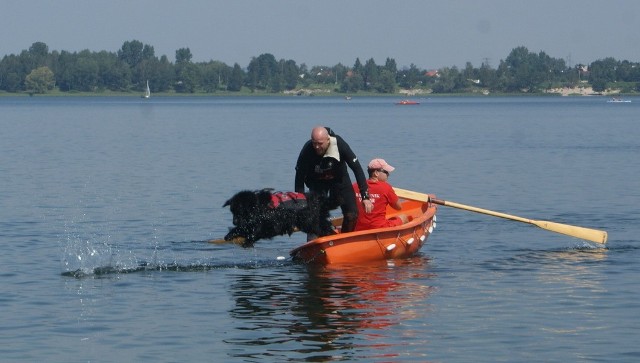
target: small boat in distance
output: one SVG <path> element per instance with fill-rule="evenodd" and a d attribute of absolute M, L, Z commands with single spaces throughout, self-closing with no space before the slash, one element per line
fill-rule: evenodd
<path fill-rule="evenodd" d="M 147 99 L 150 98 L 150 90 L 148 81 L 147 79 L 146 86 L 145 94 L 140 97 Z"/>
<path fill-rule="evenodd" d="M 403 100 L 398 102 L 394 103 L 397 105 L 419 105 L 420 103 L 416 101 L 407 100 Z"/>
<path fill-rule="evenodd" d="M 631 100 L 627 100 L 623 99 L 620 97 L 612 97 L 611 99 L 606 102 L 609 103 L 631 103 Z"/>

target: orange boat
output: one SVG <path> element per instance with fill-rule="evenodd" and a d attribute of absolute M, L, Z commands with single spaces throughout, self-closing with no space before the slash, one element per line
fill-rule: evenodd
<path fill-rule="evenodd" d="M 388 206 L 387 211 L 387 218 L 403 214 L 408 217 L 408 222 L 400 226 L 345 233 L 338 233 L 334 235 L 317 238 L 289 252 L 293 260 L 309 264 L 356 264 L 370 261 L 390 259 L 405 258 L 417 253 L 424 244 L 436 225 L 436 205 L 430 202 L 405 199 L 402 202 L 402 209 L 398 211 Z"/>

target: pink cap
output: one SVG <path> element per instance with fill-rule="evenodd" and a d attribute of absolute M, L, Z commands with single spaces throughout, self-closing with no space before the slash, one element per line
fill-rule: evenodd
<path fill-rule="evenodd" d="M 368 169 L 382 169 L 388 172 L 392 172 L 395 168 L 390 165 L 383 159 L 377 158 L 378 159 L 373 159 L 368 165 Z"/>

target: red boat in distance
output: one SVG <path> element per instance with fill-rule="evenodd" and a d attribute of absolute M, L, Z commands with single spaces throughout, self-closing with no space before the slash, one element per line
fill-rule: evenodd
<path fill-rule="evenodd" d="M 419 105 L 420 103 L 416 101 L 407 100 L 403 100 L 395 103 L 397 104 L 395 105 Z"/>

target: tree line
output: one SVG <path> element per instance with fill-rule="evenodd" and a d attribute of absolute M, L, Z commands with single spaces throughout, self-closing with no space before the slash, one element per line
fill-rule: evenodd
<path fill-rule="evenodd" d="M 203 93 L 250 91 L 275 94 L 307 88 L 322 87 L 338 92 L 353 94 L 360 92 L 392 94 L 401 89 L 411 90 L 420 89 L 435 93 L 457 93 L 480 92 L 503 93 L 537 93 L 557 87 L 575 87 L 588 83 L 596 93 L 613 87 L 625 93 L 640 92 L 640 63 L 606 58 L 584 65 L 568 66 L 564 59 L 554 58 L 543 52 L 531 52 L 524 46 L 517 47 L 494 69 L 486 61 L 476 68 L 468 61 L 463 69 L 455 66 L 431 70 L 421 69 L 412 64 L 399 70 L 394 58 L 387 58 L 384 65 L 377 65 L 373 58 L 362 63 L 358 57 L 351 67 L 339 63 L 332 66 L 308 66 L 304 63 L 299 65 L 293 60 L 277 59 L 269 52 L 252 58 L 245 69 L 237 63 L 231 66 L 219 61 L 193 62 L 190 48 L 177 49 L 173 63 L 164 55 L 156 56 L 153 46 L 133 40 L 125 42 L 117 52 L 83 50 L 79 52 L 51 51 L 44 42 L 36 42 L 19 54 L 5 55 L 0 62 L 0 90 L 12 93 L 42 94 L 56 90 L 62 92 L 141 92 L 148 81 L 152 92 Z"/>

